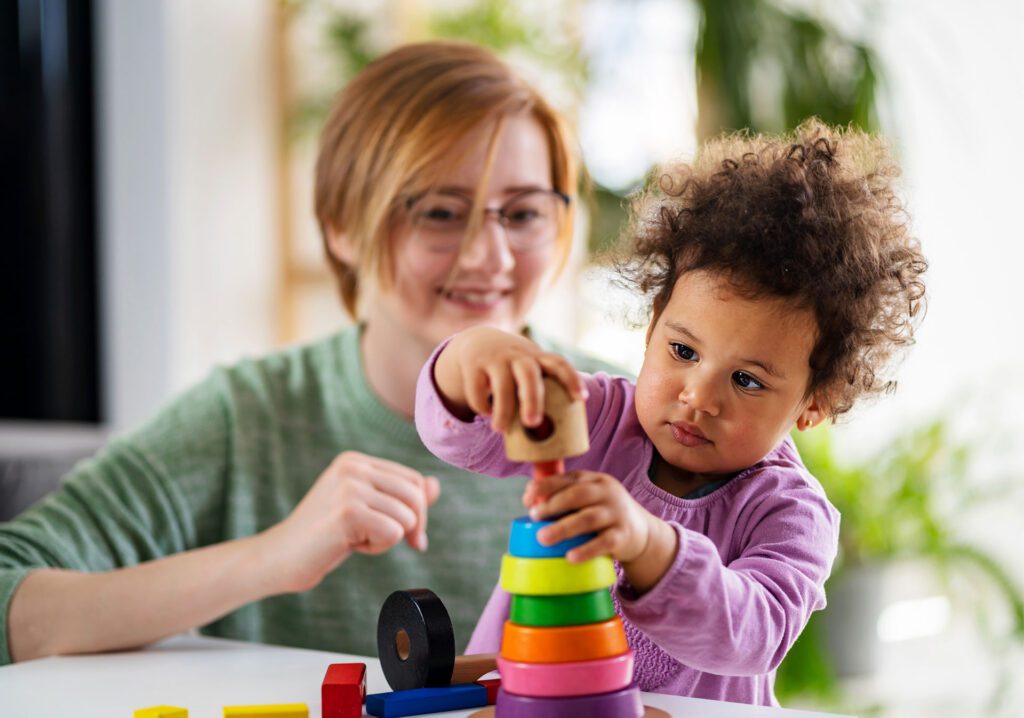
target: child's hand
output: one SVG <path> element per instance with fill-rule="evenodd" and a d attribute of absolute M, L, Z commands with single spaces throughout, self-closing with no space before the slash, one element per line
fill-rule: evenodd
<path fill-rule="evenodd" d="M 539 532 L 537 538 L 544 545 L 551 545 L 587 533 L 598 534 L 594 539 L 569 551 L 565 557 L 572 563 L 579 563 L 603 555 L 609 555 L 621 563 L 634 589 L 640 592 L 648 590 L 664 575 L 675 556 L 677 541 L 675 530 L 636 502 L 620 482 L 609 474 L 587 471 L 576 471 L 571 473 L 532 480 L 528 485 L 522 501 L 530 507 L 530 517 L 535 520 L 549 519 L 567 514 Z"/>
<path fill-rule="evenodd" d="M 542 351 L 536 344 L 522 336 L 487 327 L 477 327 L 457 334 L 438 357 L 434 371 L 434 380 L 442 398 L 451 411 L 467 421 L 474 415 L 490 416 L 492 427 L 498 432 L 510 428 L 518 402 L 520 419 L 525 426 L 536 427 L 543 420 L 544 392 L 542 376 L 549 375 L 559 380 L 574 399 L 586 400 L 586 391 L 581 377 L 564 356 Z"/>

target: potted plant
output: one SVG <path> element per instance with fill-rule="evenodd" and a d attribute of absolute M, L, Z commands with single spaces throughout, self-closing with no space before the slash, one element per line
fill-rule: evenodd
<path fill-rule="evenodd" d="M 977 455 L 969 444 L 953 440 L 948 421 L 940 418 L 896 437 L 867 460 L 844 464 L 837 456 L 831 432 L 826 426 L 793 436 L 807 467 L 819 480 L 841 515 L 839 556 L 826 588 L 829 606 L 815 615 L 779 670 L 777 690 L 781 697 L 810 696 L 835 699 L 838 694 L 838 678 L 872 673 L 878 646 L 876 627 L 880 611 L 882 576 L 888 567 L 906 560 L 924 561 L 944 581 L 967 574 L 975 588 L 994 594 L 1010 616 L 1009 635 L 1000 636 L 1024 643 L 1024 594 L 999 561 L 984 549 L 963 539 L 958 529 L 966 512 L 1009 495 L 1012 485 L 980 486 L 973 478 Z"/>

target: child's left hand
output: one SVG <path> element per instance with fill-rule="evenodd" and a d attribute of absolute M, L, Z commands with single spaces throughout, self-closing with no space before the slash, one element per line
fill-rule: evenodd
<path fill-rule="evenodd" d="M 537 539 L 546 546 L 587 533 L 597 534 L 595 538 L 569 551 L 565 556 L 571 563 L 579 563 L 603 555 L 609 555 L 621 563 L 635 590 L 644 591 L 656 584 L 671 564 L 676 552 L 677 537 L 674 529 L 636 502 L 620 482 L 608 474 L 589 471 L 575 471 L 566 474 L 531 480 L 522 499 L 534 521 L 567 514 L 539 532 Z"/>

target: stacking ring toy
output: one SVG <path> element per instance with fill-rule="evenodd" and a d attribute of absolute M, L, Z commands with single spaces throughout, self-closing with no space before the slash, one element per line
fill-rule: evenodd
<path fill-rule="evenodd" d="M 615 616 L 614 604 L 610 592 L 603 588 L 589 593 L 552 596 L 538 596 L 512 595 L 509 619 L 514 623 L 526 626 L 564 626 L 603 622 Z"/>
<path fill-rule="evenodd" d="M 501 674 L 502 688 L 510 694 L 535 697 L 562 697 L 614 692 L 631 685 L 634 661 L 632 651 L 618 656 L 597 660 L 549 664 L 542 664 L 514 661 L 501 657 L 496 660 Z"/>
<path fill-rule="evenodd" d="M 549 546 L 542 545 L 538 540 L 536 535 L 539 530 L 556 522 L 554 521 L 533 521 L 527 515 L 515 519 L 512 523 L 509 544 L 509 554 L 517 557 L 538 558 L 549 558 L 564 557 L 567 552 L 573 548 L 581 545 L 594 538 L 595 534 L 585 534 L 571 538 Z"/>
<path fill-rule="evenodd" d="M 563 627 L 539 627 L 520 626 L 509 621 L 505 623 L 500 655 L 508 660 L 547 664 L 580 661 L 590 661 L 622 654 L 629 650 L 622 622 L 617 616 L 605 622 Z"/>
<path fill-rule="evenodd" d="M 378 654 L 383 671 L 390 686 L 395 691 L 426 687 L 446 686 L 450 683 L 455 660 L 454 630 L 448 613 L 438 596 L 428 589 L 395 590 L 382 605 L 378 620 L 377 633 Z"/>
<path fill-rule="evenodd" d="M 507 692 L 503 686 L 498 692 L 495 708 L 495 715 L 505 718 L 564 718 L 568 716 L 587 716 L 587 718 L 643 718 L 644 710 L 637 686 L 630 686 L 616 692 L 568 697 L 532 697 L 517 695 Z"/>
<path fill-rule="evenodd" d="M 502 560 L 500 583 L 502 589 L 511 594 L 530 595 L 554 595 L 588 593 L 601 588 L 607 588 L 615 584 L 616 576 L 612 560 L 607 556 L 602 556 L 577 564 L 572 564 L 563 558 L 523 558 L 505 554 Z"/>

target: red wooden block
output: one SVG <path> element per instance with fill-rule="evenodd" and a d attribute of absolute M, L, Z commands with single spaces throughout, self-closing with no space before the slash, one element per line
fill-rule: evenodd
<path fill-rule="evenodd" d="M 483 679 L 476 681 L 476 683 L 485 687 L 487 691 L 487 701 L 488 705 L 494 705 L 496 701 L 498 690 L 501 686 L 501 678 L 493 678 L 491 679 Z"/>
<path fill-rule="evenodd" d="M 360 718 L 363 712 L 362 705 L 366 695 L 366 665 L 361 663 L 341 663 L 329 665 L 322 684 L 322 718 Z"/>

